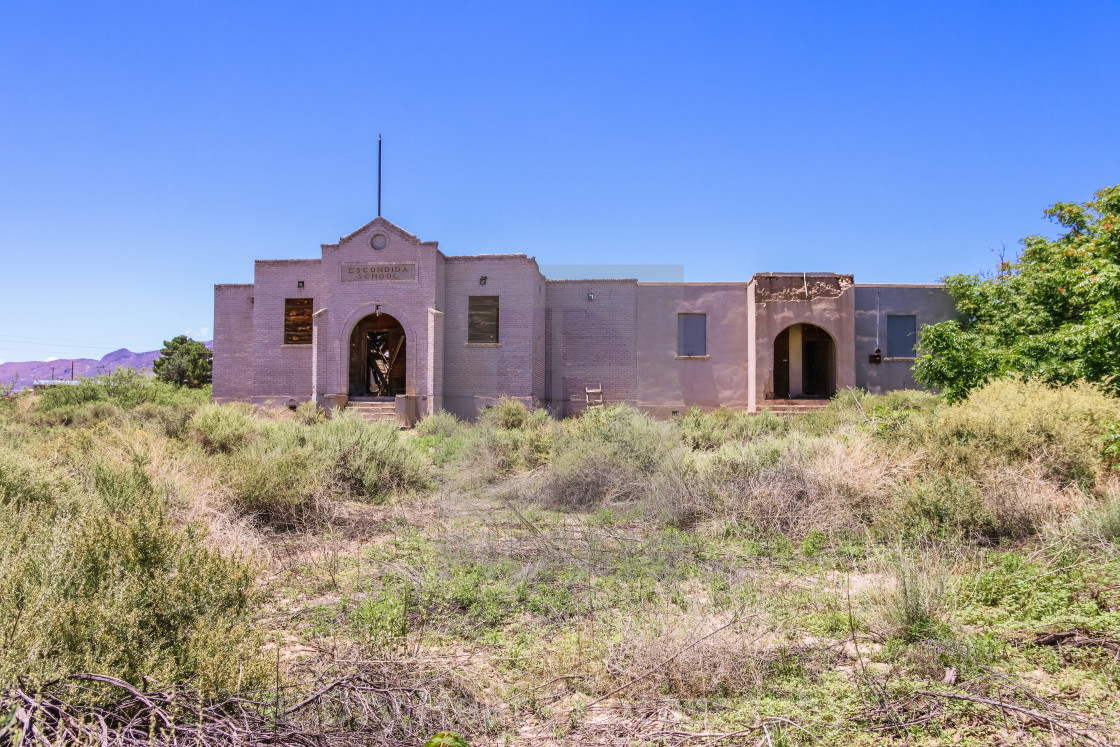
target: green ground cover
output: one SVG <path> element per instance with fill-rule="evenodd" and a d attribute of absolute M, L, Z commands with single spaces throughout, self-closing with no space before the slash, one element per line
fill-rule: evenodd
<path fill-rule="evenodd" d="M 335 413 L 208 404 L 208 394 L 117 375 L 115 382 L 5 398 L 0 408 L 0 742 L 44 743 L 59 712 L 75 715 L 69 742 L 100 741 L 98 712 L 115 728 L 140 713 L 150 743 L 170 742 L 174 728 L 126 687 L 195 725 L 195 744 L 218 744 L 233 721 L 335 744 L 418 744 L 443 728 L 462 733 L 471 744 L 643 744 L 1120 743 L 1120 484 L 1115 466 L 1120 401 L 1094 388 L 997 381 L 954 403 L 911 391 L 880 397 L 845 391 L 822 411 L 788 417 L 694 410 L 665 423 L 613 406 L 564 422 L 504 401 L 469 426 L 441 413 L 408 432 Z"/>

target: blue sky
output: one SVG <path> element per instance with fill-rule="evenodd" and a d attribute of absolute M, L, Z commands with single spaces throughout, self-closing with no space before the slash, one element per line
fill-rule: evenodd
<path fill-rule="evenodd" d="M 0 361 L 100 355 L 122 346 L 144 351 L 183 331 L 209 339 L 214 282 L 250 282 L 255 258 L 309 257 L 376 215 L 376 136 L 385 133 L 384 215 L 448 253 L 526 252 L 543 264 L 683 264 L 687 280 L 745 280 L 756 271 L 852 271 L 861 282 L 932 282 L 949 273 L 983 271 L 995 265 L 994 251 L 1029 234 L 1053 232 L 1040 211 L 1057 200 L 1086 200 L 1101 186 L 1120 183 L 1120 91 L 1115 44 L 1120 35 L 1120 2 L 763 3 L 376 3 L 145 3 L 0 0 L 0 247 L 7 311 L 0 315 Z"/>

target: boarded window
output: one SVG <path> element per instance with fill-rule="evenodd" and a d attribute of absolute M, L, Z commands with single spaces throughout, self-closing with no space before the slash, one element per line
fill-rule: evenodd
<path fill-rule="evenodd" d="M 468 343 L 499 343 L 499 296 L 470 296 L 468 311 Z"/>
<path fill-rule="evenodd" d="M 891 358 L 915 358 L 917 338 L 916 333 L 916 315 L 887 315 L 887 356 Z"/>
<path fill-rule="evenodd" d="M 678 314 L 678 356 L 687 357 L 707 355 L 706 348 L 706 314 L 688 313 Z"/>
<path fill-rule="evenodd" d="M 285 300 L 284 344 L 312 344 L 312 315 L 313 299 L 307 298 L 290 298 Z"/>

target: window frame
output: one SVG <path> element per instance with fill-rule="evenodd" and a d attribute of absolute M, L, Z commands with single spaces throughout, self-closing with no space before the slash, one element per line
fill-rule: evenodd
<path fill-rule="evenodd" d="M 300 346 L 313 344 L 313 317 L 314 307 L 313 298 L 306 297 L 284 298 L 283 345 Z M 306 330 L 297 329 L 302 325 L 306 325 Z"/>
<path fill-rule="evenodd" d="M 887 350 L 884 359 L 891 360 L 911 361 L 916 360 L 917 356 L 918 334 L 918 322 L 916 314 L 886 314 L 887 323 L 886 326 Z M 893 343 L 893 337 L 891 331 L 891 319 L 909 319 L 913 321 L 913 326 L 912 331 L 907 332 L 906 336 L 912 337 L 912 342 L 908 347 L 906 355 L 897 354 L 903 351 L 895 351 Z"/>
<path fill-rule="evenodd" d="M 474 346 L 496 346 L 501 344 L 500 325 L 500 295 L 469 295 L 468 299 L 466 344 Z M 476 303 L 493 303 L 493 309 L 475 309 Z M 471 318 L 492 313 L 493 321 L 474 319 Z M 485 325 L 492 324 L 493 330 L 492 335 L 484 329 L 479 329 L 477 325 Z M 481 339 L 484 335 L 487 339 Z"/>
<path fill-rule="evenodd" d="M 710 357 L 707 346 L 707 312 L 678 312 L 677 317 L 677 336 L 676 359 L 706 359 Z M 690 327 L 689 321 L 698 317 L 702 320 L 699 328 L 701 333 L 699 348 L 700 352 L 696 352 L 696 340 L 686 341 L 689 331 L 694 335 L 696 330 L 695 323 Z M 685 344 L 689 341 L 693 344 Z"/>

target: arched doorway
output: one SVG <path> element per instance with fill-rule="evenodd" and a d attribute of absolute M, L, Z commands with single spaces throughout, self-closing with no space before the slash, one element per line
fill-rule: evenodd
<path fill-rule="evenodd" d="M 836 386 L 835 366 L 836 346 L 830 334 L 816 325 L 804 323 L 788 326 L 774 340 L 774 399 L 829 398 L 835 394 Z"/>
<path fill-rule="evenodd" d="M 358 321 L 351 333 L 350 338 L 348 396 L 352 397 L 391 397 L 406 393 L 406 381 L 407 349 L 404 329 L 398 320 L 391 315 L 376 311 Z"/>

